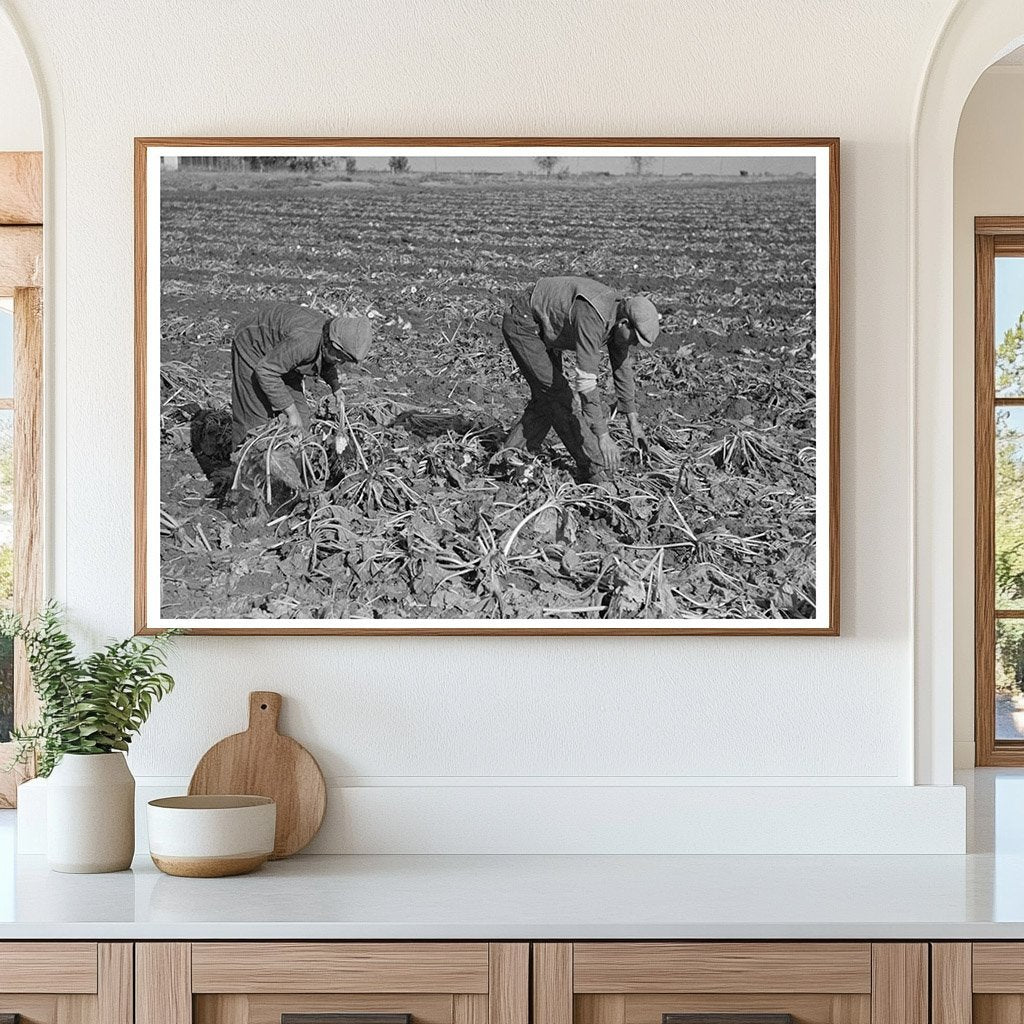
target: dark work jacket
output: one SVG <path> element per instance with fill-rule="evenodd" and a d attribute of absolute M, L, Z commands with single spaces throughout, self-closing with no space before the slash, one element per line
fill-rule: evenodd
<path fill-rule="evenodd" d="M 576 352 L 576 385 L 583 411 L 598 434 L 607 433 L 607 423 L 597 384 L 603 350 L 609 352 L 618 407 L 624 413 L 636 413 L 633 352 L 629 346 L 616 346 L 611 343 L 611 333 L 617 321 L 620 297 L 614 290 L 595 280 L 576 276 L 540 278 L 533 290 L 529 304 L 545 346 L 550 349 L 572 350 Z"/>
<path fill-rule="evenodd" d="M 295 399 L 285 380 L 289 376 L 320 376 L 334 392 L 338 390 L 340 381 L 337 362 L 323 355 L 322 336 L 328 316 L 304 306 L 287 303 L 271 303 L 260 306 L 237 328 L 234 339 L 235 352 L 244 364 L 251 368 L 275 411 L 285 410 Z"/>

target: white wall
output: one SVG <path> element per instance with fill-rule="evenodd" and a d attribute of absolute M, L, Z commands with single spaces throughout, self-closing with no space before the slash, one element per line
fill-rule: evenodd
<path fill-rule="evenodd" d="M 913 780 L 914 698 L 912 656 L 908 154 L 916 90 L 947 7 L 945 0 L 824 5 L 815 0 L 702 4 L 652 0 L 613 4 L 461 4 L 454 0 L 287 4 L 265 0 L 199 5 L 6 1 L 42 68 L 54 129 L 48 190 L 51 381 L 53 590 L 88 637 L 128 633 L 132 626 L 132 137 L 136 135 L 642 134 L 839 135 L 843 142 L 842 259 L 843 636 L 839 639 L 769 638 L 506 639 L 190 638 L 181 641 L 172 666 L 180 685 L 135 746 L 131 763 L 139 775 L 179 780 L 213 739 L 240 726 L 248 688 L 279 688 L 289 700 L 285 726 L 311 746 L 330 778 L 373 789 L 416 783 L 458 800 L 457 787 L 513 782 L 528 786 L 637 782 L 684 785 L 908 786 Z"/>
<path fill-rule="evenodd" d="M 1024 65 L 992 67 L 981 76 L 966 102 L 957 135 L 954 169 L 955 207 L 954 236 L 955 254 L 954 275 L 954 498 L 955 504 L 954 679 L 955 737 L 957 766 L 966 767 L 974 764 L 974 517 L 973 513 L 974 435 L 974 217 L 986 215 L 1024 215 Z"/>
<path fill-rule="evenodd" d="M 43 148 L 43 131 L 36 88 L 24 48 L 7 19 L 0 15 L 0 151 L 37 151 Z"/>

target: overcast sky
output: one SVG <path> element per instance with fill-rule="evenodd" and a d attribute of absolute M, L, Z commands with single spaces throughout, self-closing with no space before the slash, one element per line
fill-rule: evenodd
<path fill-rule="evenodd" d="M 769 173 L 784 175 L 799 173 L 814 175 L 814 157 L 796 156 L 728 156 L 656 156 L 648 158 L 644 173 L 652 174 L 677 175 L 683 173 L 721 175 L 739 175 L 742 169 L 750 174 Z M 528 156 L 477 156 L 435 157 L 409 152 L 410 171 L 464 172 L 471 171 L 506 171 L 526 173 L 539 173 L 535 158 Z M 577 156 L 559 157 L 561 168 L 568 164 L 570 174 L 608 172 L 614 174 L 634 173 L 628 155 L 618 156 Z M 358 168 L 366 170 L 382 170 L 387 168 L 388 156 L 369 156 L 353 153 L 358 162 Z"/>
<path fill-rule="evenodd" d="M 766 172 L 780 174 L 804 173 L 814 174 L 814 160 L 810 157 L 753 157 L 739 156 L 689 157 L 651 157 L 644 173 L 675 175 L 682 173 L 739 175 L 741 169 L 753 173 Z M 537 172 L 537 167 L 533 157 L 427 157 L 411 153 L 410 157 L 410 170 L 453 172 L 476 171 L 504 171 Z M 561 158 L 561 166 L 568 162 L 570 173 L 609 172 L 614 174 L 633 173 L 628 156 L 572 157 Z M 382 169 L 387 167 L 387 157 L 361 157 L 357 163 L 367 169 Z"/>

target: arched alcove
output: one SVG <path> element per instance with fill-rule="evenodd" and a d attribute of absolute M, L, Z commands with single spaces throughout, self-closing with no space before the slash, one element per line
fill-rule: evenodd
<path fill-rule="evenodd" d="M 963 0 L 952 12 L 938 38 L 922 81 L 911 141 L 911 211 L 910 215 L 911 315 L 914 374 L 914 641 L 916 717 L 916 782 L 923 784 L 947 784 L 952 781 L 953 745 L 955 538 L 953 455 L 954 307 L 954 149 L 962 110 L 978 78 L 998 58 L 1024 42 L 1024 9 L 1018 0 Z"/>
<path fill-rule="evenodd" d="M 976 528 L 974 484 L 975 462 L 975 217 L 1018 216 L 1023 212 L 1019 170 L 1024 160 L 1024 46 L 1001 58 L 981 74 L 965 103 L 957 134 L 954 165 L 954 380 L 953 384 L 954 562 L 954 765 L 962 768 L 975 765 L 975 667 L 974 602 Z M 1003 695 L 997 699 L 1000 738 L 1017 732 L 1018 716 L 1011 699 Z M 1006 324 L 996 324 L 997 332 Z"/>

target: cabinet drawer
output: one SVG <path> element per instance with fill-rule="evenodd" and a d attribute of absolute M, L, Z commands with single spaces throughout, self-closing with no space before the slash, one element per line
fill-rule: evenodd
<path fill-rule="evenodd" d="M 488 993 L 489 951 L 487 943 L 410 943 L 195 943 L 192 947 L 192 984 L 194 993 L 349 993 L 372 992 L 431 993 Z"/>
<path fill-rule="evenodd" d="M 529 1024 L 529 946 L 524 943 L 440 942 L 249 942 L 141 943 L 136 948 L 137 1024 L 407 1024 Z"/>
<path fill-rule="evenodd" d="M 92 994 L 97 992 L 98 973 L 97 944 L 86 942 L 0 942 L 0 993 L 39 993 Z"/>
<path fill-rule="evenodd" d="M 669 992 L 742 993 L 871 993 L 871 947 L 868 943 L 576 943 L 573 952 L 573 984 L 575 993 L 646 993 Z"/>
<path fill-rule="evenodd" d="M 972 988 L 974 993 L 983 994 L 1024 994 L 1024 943 L 991 942 L 989 943 L 974 943 L 971 960 L 973 977 Z"/>
<path fill-rule="evenodd" d="M 928 951 L 924 943 L 884 944 L 846 942 L 590 942 L 535 944 L 533 966 L 534 1024 L 928 1024 Z"/>
<path fill-rule="evenodd" d="M 0 942 L 0 1018 L 20 1018 L 21 1024 L 132 1024 L 132 946 L 128 943 L 52 942 Z"/>

